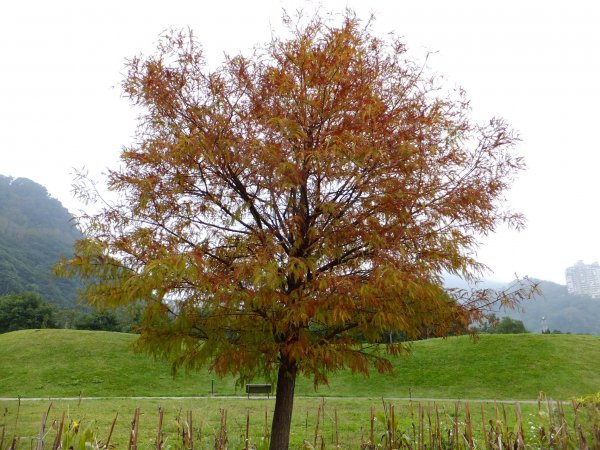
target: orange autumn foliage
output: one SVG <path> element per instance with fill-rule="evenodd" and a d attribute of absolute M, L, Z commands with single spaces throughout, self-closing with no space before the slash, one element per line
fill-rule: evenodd
<path fill-rule="evenodd" d="M 271 377 L 278 371 L 294 379 L 297 373 L 312 377 L 316 385 L 327 382 L 327 373 L 344 368 L 366 374 L 372 365 L 378 371 L 392 370 L 387 358 L 402 351 L 401 344 L 366 345 L 383 341 L 391 330 L 411 339 L 424 334 L 442 336 L 466 326 L 491 299 L 487 294 L 460 301 L 442 287 L 442 273 L 449 272 L 472 280 L 483 267 L 473 256 L 479 237 L 492 233 L 500 223 L 521 227 L 523 217 L 505 209 L 503 197 L 524 161 L 512 152 L 517 136 L 500 118 L 481 125 L 471 122 L 469 104 L 462 90 L 444 95 L 434 77 L 427 77 L 423 67 L 408 60 L 402 43 L 378 38 L 349 11 L 337 27 L 318 18 L 298 22 L 286 17 L 289 36 L 274 39 L 251 56 L 230 56 L 215 70 L 206 67 L 201 49 L 190 32 L 164 35 L 154 55 L 130 59 L 123 86 L 125 94 L 142 112 L 135 142 L 121 153 L 121 167 L 108 173 L 108 185 L 119 198 L 99 211 L 81 218 L 88 238 L 77 244 L 75 258 L 62 262 L 61 271 L 90 279 L 84 294 L 92 304 L 111 307 L 139 301 L 146 304 L 138 346 L 152 354 L 170 359 L 175 368 L 197 369 L 207 365 L 219 375 L 230 373 L 245 382 L 260 374 Z M 516 297 L 505 296 L 500 299 L 509 303 Z"/>

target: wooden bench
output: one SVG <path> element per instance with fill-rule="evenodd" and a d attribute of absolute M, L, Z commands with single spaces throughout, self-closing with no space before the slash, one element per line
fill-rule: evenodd
<path fill-rule="evenodd" d="M 251 393 L 252 394 L 267 394 L 269 398 L 272 391 L 272 387 L 271 384 L 246 384 L 246 392 L 249 399 Z"/>

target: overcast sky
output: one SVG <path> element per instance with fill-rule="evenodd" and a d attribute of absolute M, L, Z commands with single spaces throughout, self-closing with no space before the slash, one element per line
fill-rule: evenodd
<path fill-rule="evenodd" d="M 415 59 L 423 58 L 427 52 L 436 52 L 428 59 L 431 70 L 444 76 L 450 85 L 462 85 L 472 102 L 474 116 L 481 120 L 500 115 L 521 133 L 522 141 L 517 150 L 525 157 L 529 168 L 519 178 L 509 196 L 510 207 L 528 215 L 527 228 L 519 233 L 502 229 L 484 240 L 477 256 L 493 270 L 486 277 L 503 281 L 526 275 L 564 284 L 564 269 L 580 259 L 589 263 L 600 260 L 598 189 L 600 162 L 598 139 L 600 92 L 600 3 L 595 1 L 453 0 L 387 1 L 323 0 L 322 11 L 341 12 L 347 5 L 364 18 L 374 12 L 376 32 L 383 35 L 391 31 L 402 37 Z M 141 52 L 151 52 L 159 34 L 167 28 L 190 27 L 202 43 L 210 63 L 217 65 L 224 53 L 247 52 L 254 44 L 268 41 L 271 31 L 280 28 L 282 9 L 314 9 L 315 2 L 271 0 L 235 1 L 61 0 L 23 0 L 3 3 L 0 9 L 0 174 L 15 177 L 27 177 L 43 185 L 73 213 L 83 207 L 71 196 L 72 170 L 85 167 L 98 179 L 107 167 L 117 167 L 121 147 L 130 143 L 136 125 L 134 113 L 119 91 L 125 59 Z"/>

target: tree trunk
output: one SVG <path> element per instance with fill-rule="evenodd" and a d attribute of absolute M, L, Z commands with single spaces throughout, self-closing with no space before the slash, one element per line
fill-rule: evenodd
<path fill-rule="evenodd" d="M 270 450 L 288 450 L 290 434 L 294 395 L 295 384 L 297 373 L 297 365 L 288 360 L 284 360 L 282 355 L 282 360 L 278 372 L 275 407 L 271 432 Z"/>

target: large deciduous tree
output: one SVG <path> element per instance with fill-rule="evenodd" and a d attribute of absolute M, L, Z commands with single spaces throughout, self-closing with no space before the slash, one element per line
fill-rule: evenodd
<path fill-rule="evenodd" d="M 90 279 L 85 294 L 91 303 L 109 307 L 142 301 L 145 305 L 139 347 L 172 361 L 175 368 L 197 369 L 206 365 L 220 375 L 231 373 L 243 382 L 259 375 L 277 377 L 276 399 L 270 448 L 287 450 L 296 376 L 312 376 L 316 385 L 327 382 L 327 373 L 344 368 L 361 373 L 392 370 L 388 357 L 402 351 L 398 343 L 372 347 L 392 330 L 408 337 L 447 334 L 471 321 L 490 296 L 482 295 L 469 302 L 459 301 L 443 289 L 441 275 L 446 271 L 470 279 L 483 268 L 474 256 L 479 237 L 494 231 L 500 222 L 519 227 L 523 217 L 504 208 L 504 194 L 523 163 L 512 151 L 517 137 L 503 121 L 495 118 L 482 126 L 471 122 L 469 105 L 462 91 L 444 94 L 435 78 L 426 76 L 422 66 L 407 60 L 404 46 L 394 38 L 380 39 L 350 11 L 337 25 L 320 19 L 284 20 L 289 34 L 273 40 L 250 56 L 227 57 L 218 69 L 208 69 L 192 33 L 169 33 L 161 41 L 155 54 L 130 59 L 123 91 L 142 112 L 135 142 L 121 153 L 121 167 L 108 173 L 109 188 L 119 196 L 97 213 L 82 218 L 88 237 L 76 245 L 76 257 L 62 263 L 62 272 Z"/>

